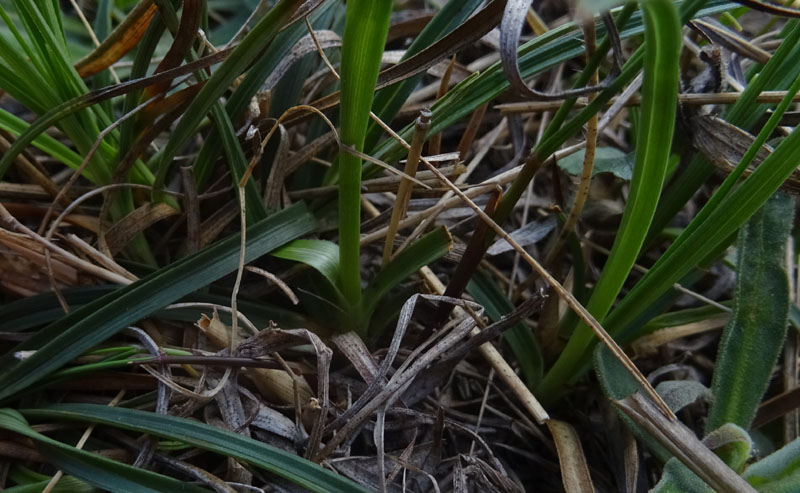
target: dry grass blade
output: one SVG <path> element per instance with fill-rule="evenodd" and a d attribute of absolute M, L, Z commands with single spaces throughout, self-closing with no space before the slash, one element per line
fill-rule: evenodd
<path fill-rule="evenodd" d="M 667 405 L 620 347 L 595 318 L 574 296 L 571 292 L 564 288 L 553 276 L 490 217 L 463 192 L 448 179 L 432 164 L 422 157 L 423 164 L 436 175 L 439 180 L 452 191 L 479 216 L 481 220 L 487 223 L 497 235 L 507 241 L 514 249 L 555 291 L 567 304 L 591 329 L 600 340 L 624 366 L 665 414 L 675 420 L 674 415 Z M 393 131 L 391 135 L 407 149 L 411 148 L 409 144 Z"/>
<path fill-rule="evenodd" d="M 465 338 L 475 324 L 471 317 L 463 320 L 445 333 L 437 334 L 412 352 L 402 365 L 396 370 L 387 383 L 382 386 L 374 397 L 370 399 L 359 409 L 355 411 L 349 419 L 324 446 L 314 458 L 314 460 L 321 460 L 328 456 L 381 407 L 390 405 L 397 400 L 401 398 L 402 394 L 414 380 L 418 374 L 428 366 L 443 353 Z M 467 302 L 439 296 L 415 294 L 405 303 L 407 318 L 402 318 L 397 322 L 401 336 L 410 321 L 410 317 L 414 306 L 419 298 L 450 303 L 463 304 Z M 476 306 L 477 311 L 482 308 Z"/>
<path fill-rule="evenodd" d="M 200 26 L 203 8 L 202 2 L 195 0 L 183 0 L 182 13 L 178 30 L 174 35 L 173 42 L 168 51 L 156 68 L 154 73 L 159 73 L 179 66 L 189 52 L 196 37 Z M 159 84 L 155 84 L 148 87 L 142 92 L 141 99 L 149 99 L 158 94 L 166 93 L 169 86 L 169 82 L 165 81 Z"/>
<path fill-rule="evenodd" d="M 132 283 L 129 279 L 114 272 L 101 268 L 82 259 L 47 240 L 25 226 L 10 214 L 6 207 L 0 204 L 0 219 L 14 231 L 26 236 L 41 245 L 55 253 L 65 262 L 70 264 L 77 268 L 100 278 L 116 283 L 126 285 Z"/>
<path fill-rule="evenodd" d="M 715 454 L 710 450 L 696 437 L 694 433 L 677 420 L 667 418 L 664 414 L 645 398 L 638 393 L 615 402 L 619 409 L 654 437 L 687 467 L 710 485 L 717 491 L 727 493 L 755 493 L 756 491 L 750 484 L 733 471 Z"/>
<path fill-rule="evenodd" d="M 598 115 L 594 114 L 587 123 L 585 151 L 578 189 L 573 203 L 567 218 L 553 245 L 545 258 L 544 265 L 549 266 L 560 253 L 568 237 L 572 232 L 580 216 L 589 194 L 598 135 Z M 593 22 L 585 22 L 583 27 L 587 59 L 591 59 L 596 50 L 596 34 Z M 589 85 L 596 85 L 598 81 L 598 72 L 594 70 L 589 80 Z M 589 95 L 589 102 L 595 95 Z"/>
<path fill-rule="evenodd" d="M 722 93 L 682 93 L 678 95 L 678 101 L 683 105 L 694 105 L 699 106 L 711 104 L 735 104 L 743 94 L 736 92 L 724 92 Z M 528 113 L 557 110 L 563 103 L 562 101 L 537 101 L 499 104 L 494 107 L 505 113 Z M 765 91 L 755 97 L 755 101 L 759 103 L 778 103 L 786 97 L 786 91 Z M 638 95 L 632 95 L 624 102 L 624 106 L 639 106 L 642 98 Z M 578 108 L 586 106 L 589 101 L 585 98 L 578 98 L 575 104 Z M 610 99 L 607 105 L 612 106 L 620 103 L 621 98 L 616 97 Z M 793 102 L 800 102 L 800 95 L 795 95 Z"/>
<path fill-rule="evenodd" d="M 75 67 L 81 77 L 88 77 L 98 73 L 117 61 L 129 51 L 135 47 L 146 31 L 151 21 L 159 10 L 152 0 L 141 0 L 136 6 L 117 27 L 108 38 L 101 43 L 96 49 L 76 63 Z"/>
<path fill-rule="evenodd" d="M 109 251 L 114 254 L 120 251 L 129 244 L 133 237 L 145 230 L 157 222 L 169 217 L 179 212 L 169 205 L 164 203 L 148 203 L 133 211 L 127 216 L 118 222 L 110 229 L 105 234 L 106 240 Z"/>
<path fill-rule="evenodd" d="M 564 488 L 567 493 L 594 493 L 595 489 L 593 485 L 584 453 L 577 433 L 573 427 L 567 423 L 559 420 L 552 419 L 547 421 L 547 425 L 552 435 L 558 454 Z"/>
<path fill-rule="evenodd" d="M 394 239 L 398 229 L 398 222 L 405 217 L 408 203 L 411 193 L 411 184 L 410 180 L 402 179 L 399 184 L 396 198 L 396 202 L 392 212 L 383 253 L 382 265 L 386 267 L 392 258 L 392 254 Z M 429 111 L 423 109 L 415 124 L 415 130 L 404 171 L 405 175 L 412 177 L 416 175 L 418 165 L 431 116 Z"/>
<path fill-rule="evenodd" d="M 530 3 L 526 0 L 509 0 L 506 4 L 500 28 L 500 52 L 503 68 L 511 86 L 516 93 L 524 97 L 536 100 L 545 100 L 562 99 L 597 91 L 606 85 L 574 89 L 551 94 L 538 91 L 528 86 L 522 79 L 517 60 L 517 48 L 522 28 L 526 20 Z"/>

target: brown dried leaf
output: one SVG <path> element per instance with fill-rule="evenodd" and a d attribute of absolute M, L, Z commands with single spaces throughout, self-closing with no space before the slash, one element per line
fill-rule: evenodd
<path fill-rule="evenodd" d="M 113 253 L 117 253 L 127 246 L 134 236 L 140 233 L 155 223 L 170 216 L 177 214 L 177 211 L 166 203 L 147 203 L 133 211 L 119 221 L 106 233 L 105 237 L 109 250 Z"/>
<path fill-rule="evenodd" d="M 120 59 L 128 52 L 135 47 L 148 28 L 158 9 L 152 0 L 141 0 L 125 19 L 113 31 L 109 37 L 90 53 L 75 64 L 76 69 L 81 77 L 89 77 L 102 71 Z"/>
<path fill-rule="evenodd" d="M 576 431 L 570 424 L 557 420 L 551 419 L 546 422 L 554 440 L 559 458 L 564 489 L 568 493 L 594 493 L 595 489 L 593 485 L 584 453 Z"/>

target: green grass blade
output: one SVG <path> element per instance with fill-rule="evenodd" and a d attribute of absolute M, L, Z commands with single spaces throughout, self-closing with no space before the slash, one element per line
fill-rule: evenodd
<path fill-rule="evenodd" d="M 322 274 L 334 287 L 339 285 L 339 246 L 333 242 L 322 240 L 302 239 L 298 239 L 272 252 L 272 255 L 276 257 L 303 263 L 312 267 Z"/>
<path fill-rule="evenodd" d="M 40 380 L 72 359 L 136 321 L 235 270 L 238 264 L 240 235 L 233 235 L 195 254 L 180 260 L 130 285 L 102 297 L 46 327 L 13 350 L 37 350 L 28 358 L 20 361 L 15 358 L 13 351 L 0 359 L 0 399 L 4 399 Z M 247 229 L 247 248 L 245 262 L 249 262 L 292 240 L 313 230 L 317 223 L 301 203 L 273 215 Z"/>
<path fill-rule="evenodd" d="M 452 247 L 452 238 L 446 228 L 442 226 L 421 237 L 400 253 L 371 281 L 365 292 L 366 296 L 362 298 L 360 311 L 362 318 L 361 327 L 366 327 L 368 321 L 372 314 L 388 292 L 419 269 L 433 262 L 449 252 Z"/>
<path fill-rule="evenodd" d="M 87 421 L 116 427 L 178 441 L 243 461 L 273 473 L 311 491 L 320 492 L 364 492 L 368 490 L 349 480 L 295 455 L 239 434 L 217 428 L 191 420 L 130 409 L 118 408 L 87 404 L 61 404 L 38 409 L 30 409 L 22 411 L 26 416 L 54 420 Z"/>
<path fill-rule="evenodd" d="M 712 199 L 708 202 L 717 205 L 706 212 L 704 208 L 692 222 L 687 229 L 659 259 L 646 275 L 641 279 L 608 317 L 605 324 L 613 333 L 627 326 L 671 288 L 673 283 L 678 281 L 698 265 L 714 260 L 733 239 L 736 232 L 767 200 L 790 175 L 800 158 L 800 132 L 795 131 L 782 140 L 775 150 L 757 168 L 747 179 L 720 201 Z M 760 133 L 754 145 L 759 145 L 766 136 L 770 135 L 794 96 L 800 89 L 800 76 L 793 83 L 784 99 L 778 106 Z M 634 331 L 627 331 L 626 338 L 634 337 Z M 720 188 L 724 192 L 728 185 L 724 182 Z"/>
<path fill-rule="evenodd" d="M 65 444 L 34 431 L 20 413 L 11 409 L 0 409 L 0 428 L 23 435 L 33 440 L 44 456 L 58 468 L 76 477 L 105 490 L 123 493 L 155 493 L 169 491 L 174 492 L 201 493 L 209 490 L 166 476 L 127 465 Z"/>
<path fill-rule="evenodd" d="M 714 430 L 729 422 L 748 429 L 770 380 L 786 334 L 789 304 L 789 288 L 785 265 L 785 244 L 791 230 L 795 200 L 779 192 L 770 199 L 758 213 L 740 230 L 737 243 L 737 285 L 732 318 L 724 329 L 716 362 L 712 387 L 714 398 L 706 425 L 706 431 Z"/>
<path fill-rule="evenodd" d="M 307 31 L 306 26 L 301 23 L 297 23 L 278 34 L 261 57 L 258 58 L 228 99 L 225 105 L 225 110 L 232 121 L 237 121 L 252 99 L 261 90 L 265 80 L 279 64 L 281 60 L 291 48 Z M 196 181 L 200 189 L 204 188 L 213 170 L 213 165 L 220 150 L 220 136 L 216 130 L 212 130 L 206 138 L 193 166 Z M 319 19 L 327 19 L 338 5 L 334 2 L 327 2 L 311 15 L 310 21 L 312 26 L 315 30 L 327 28 L 319 24 Z"/>
<path fill-rule="evenodd" d="M 85 482 L 77 478 L 70 476 L 64 476 L 52 490 L 52 493 L 95 493 L 97 489 Z M 19 485 L 5 488 L 3 493 L 41 493 L 47 486 L 50 482 L 49 478 L 36 482 L 17 483 Z M 13 472 L 9 474 L 9 478 L 16 482 Z"/>
<path fill-rule="evenodd" d="M 406 50 L 401 60 L 405 60 L 418 53 L 453 30 L 471 15 L 483 2 L 479 0 L 449 0 L 426 25 Z M 373 112 L 384 121 L 388 122 L 392 120 L 422 78 L 424 74 L 419 74 L 393 86 L 383 89 L 376 94 L 372 107 Z M 365 143 L 366 148 L 372 148 L 383 130 L 374 122 L 370 122 Z"/>
<path fill-rule="evenodd" d="M 0 332 L 22 332 L 51 323 L 63 316 L 64 312 L 54 292 L 47 292 L 41 294 L 17 300 L 0 307 Z M 238 303 L 239 310 L 247 314 L 248 318 L 257 326 L 266 327 L 271 320 L 283 327 L 304 327 L 313 328 L 309 319 L 298 313 L 261 301 L 256 302 L 240 299 Z M 63 289 L 61 294 L 72 309 L 77 309 L 111 292 L 122 289 L 122 286 L 111 284 L 88 286 Z M 153 315 L 166 320 L 177 320 L 193 323 L 197 321 L 203 312 L 200 308 L 161 309 Z M 180 302 L 194 302 L 226 305 L 230 303 L 231 295 L 229 291 L 221 290 L 215 293 L 194 292 L 181 299 Z M 220 313 L 219 315 L 223 323 L 230 324 L 230 314 Z"/>
<path fill-rule="evenodd" d="M 180 149 L 196 131 L 197 127 L 233 82 L 257 57 L 271 41 L 288 20 L 293 12 L 302 4 L 304 0 L 281 0 L 271 8 L 267 14 L 260 20 L 208 80 L 184 114 L 172 133 L 171 137 L 154 165 L 157 169 L 156 188 L 160 188 L 164 183 L 175 156 Z M 240 175 L 234 178 L 237 183 L 244 171 L 240 170 Z"/>
<path fill-rule="evenodd" d="M 741 128 L 748 129 L 755 125 L 760 117 L 766 113 L 770 105 L 756 103 L 756 97 L 762 92 L 768 90 L 787 90 L 800 73 L 800 65 L 793 62 L 800 56 L 800 21 L 793 20 L 786 24 L 787 33 L 781 44 L 767 63 L 759 71 L 752 70 L 752 76 L 738 101 L 723 114 L 726 121 Z M 664 198 L 655 215 L 649 237 L 652 238 L 659 234 L 706 180 L 711 176 L 715 169 L 699 154 L 690 163 L 687 170 L 669 185 L 664 193 Z"/>
<path fill-rule="evenodd" d="M 603 319 L 610 309 L 638 256 L 656 207 L 665 176 L 671 147 L 677 101 L 681 39 L 681 28 L 677 11 L 670 0 L 653 0 L 642 3 L 642 8 L 645 15 L 645 45 L 641 127 L 637 133 L 634 173 L 623 218 L 608 260 L 586 307 L 598 319 Z M 542 381 L 540 389 L 543 395 L 554 393 L 574 372 L 576 363 L 584 353 L 594 337 L 589 327 L 582 322 L 576 329 L 558 360 Z"/>
<path fill-rule="evenodd" d="M 340 127 L 340 138 L 342 143 L 363 152 L 367 127 L 381 60 L 387 35 L 393 2 L 389 0 L 352 0 L 347 3 L 345 30 L 342 39 Z M 339 196 L 339 233 L 341 278 L 340 287 L 345 298 L 351 307 L 356 307 L 361 300 L 360 253 L 360 213 L 362 164 L 361 159 L 349 153 L 341 153 L 339 160 L 340 165 Z"/>
<path fill-rule="evenodd" d="M 45 153 L 62 163 L 74 169 L 78 168 L 82 161 L 81 157 L 62 143 L 54 138 L 46 134 L 41 134 L 32 141 L 33 145 Z M 23 133 L 29 128 L 29 124 L 23 120 L 5 110 L 0 107 L 0 128 L 10 133 L 16 137 Z M 92 181 L 96 181 L 89 176 L 86 177 Z"/>

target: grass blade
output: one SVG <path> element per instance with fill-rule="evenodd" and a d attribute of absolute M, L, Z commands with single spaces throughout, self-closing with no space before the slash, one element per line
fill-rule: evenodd
<path fill-rule="evenodd" d="M 442 226 L 421 237 L 407 248 L 399 253 L 370 283 L 366 291 L 369 295 L 362 299 L 360 312 L 362 319 L 360 327 L 366 327 L 370 317 L 384 297 L 389 291 L 416 271 L 443 256 L 452 248 L 452 238 L 446 228 Z"/>
<path fill-rule="evenodd" d="M 386 39 L 393 2 L 389 0 L 351 0 L 347 5 L 345 30 L 342 38 L 340 139 L 344 145 L 351 146 L 359 151 L 363 151 L 366 133 L 382 56 Z M 350 153 L 342 153 L 340 157 L 339 227 L 340 261 L 341 274 L 340 287 L 345 298 L 352 307 L 357 307 L 361 298 L 360 255 L 360 189 L 362 169 L 361 159 Z"/>
<path fill-rule="evenodd" d="M 664 180 L 671 148 L 677 102 L 681 40 L 681 28 L 677 11 L 673 3 L 667 0 L 646 1 L 642 6 L 645 17 L 645 44 L 642 116 L 642 126 L 637 133 L 636 154 L 630 193 L 621 224 L 608 260 L 586 308 L 598 319 L 604 318 L 622 287 L 640 251 L 655 210 Z M 593 338 L 593 334 L 587 325 L 581 323 L 576 329 L 558 360 L 542 381 L 541 390 L 543 395 L 553 394 L 574 371 L 575 362 L 583 355 Z"/>
<path fill-rule="evenodd" d="M 681 235 L 659 259 L 646 275 L 641 279 L 608 317 L 606 324 L 614 332 L 626 327 L 654 303 L 677 282 L 697 266 L 715 259 L 733 239 L 736 232 L 769 198 L 792 173 L 800 157 L 800 132 L 795 131 L 782 140 L 775 150 L 758 167 L 749 177 L 720 201 L 713 197 Z M 787 93 L 787 97 L 779 104 L 753 145 L 760 146 L 771 133 L 788 106 L 792 97 L 800 90 L 800 78 L 797 78 Z M 626 340 L 637 335 L 636 328 L 631 328 L 621 335 Z M 719 190 L 723 192 L 735 183 L 723 183 Z M 736 181 L 738 177 L 733 173 L 726 180 Z M 748 163 L 743 160 L 737 167 Z"/>
<path fill-rule="evenodd" d="M 530 329 L 522 323 L 519 323 L 504 333 L 504 339 L 513 352 L 529 387 L 535 386 L 542 377 L 544 363 L 540 348 Z M 487 274 L 478 270 L 468 284 L 467 290 L 477 303 L 481 304 L 485 309 L 488 316 L 494 322 L 513 311 L 514 307 L 511 303 L 503 294 Z"/>
<path fill-rule="evenodd" d="M 281 0 L 262 18 L 207 81 L 172 133 L 171 138 L 158 156 L 156 188 L 160 188 L 165 181 L 175 155 L 194 133 L 197 127 L 233 82 L 258 56 L 290 18 L 293 12 L 304 3 L 303 0 Z M 234 182 L 239 182 L 243 169 L 234 178 Z M 229 120 L 226 114 L 223 120 Z"/>
<path fill-rule="evenodd" d="M 132 284 L 100 298 L 73 312 L 43 329 L 34 336 L 18 346 L 14 351 L 36 350 L 31 356 L 21 361 L 16 358 L 13 351 L 0 359 L 0 399 L 4 399 L 40 380 L 72 359 L 136 321 L 235 270 L 238 264 L 240 235 L 233 235 L 198 253 L 185 258 Z M 316 227 L 316 222 L 301 203 L 247 228 L 247 248 L 245 262 L 249 262 L 287 242 L 311 231 Z"/>
<path fill-rule="evenodd" d="M 175 440 L 244 461 L 285 478 L 300 486 L 316 492 L 359 492 L 368 490 L 347 479 L 304 459 L 248 437 L 191 420 L 130 409 L 87 404 L 61 404 L 38 409 L 30 409 L 22 411 L 26 416 L 49 419 L 92 422 Z"/>
<path fill-rule="evenodd" d="M 292 242 L 272 252 L 272 255 L 276 257 L 303 263 L 312 267 L 322 274 L 334 287 L 339 285 L 339 249 L 338 245 L 332 242 L 323 240 L 299 239 Z"/>
<path fill-rule="evenodd" d="M 205 492 L 209 490 L 170 477 L 134 467 L 70 446 L 41 434 L 34 430 L 20 413 L 11 409 L 1 409 L 0 414 L 0 428 L 23 435 L 33 440 L 44 455 L 57 467 L 74 476 L 105 490 L 117 492 L 143 493 L 150 492 L 154 493 L 168 491 L 192 493 Z"/>
<path fill-rule="evenodd" d="M 401 61 L 407 59 L 421 51 L 454 29 L 470 16 L 482 2 L 478 0 L 449 0 L 419 34 L 406 50 Z M 422 78 L 423 74 L 419 74 L 402 82 L 379 91 L 372 106 L 373 112 L 384 121 L 391 121 Z M 367 132 L 366 143 L 367 148 L 373 147 L 381 132 L 380 127 L 375 122 L 371 122 Z"/>

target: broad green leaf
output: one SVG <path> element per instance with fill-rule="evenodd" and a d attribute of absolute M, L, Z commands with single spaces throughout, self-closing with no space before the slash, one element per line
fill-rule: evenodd
<path fill-rule="evenodd" d="M 0 399 L 4 399 L 40 380 L 72 359 L 138 320 L 235 270 L 238 265 L 240 236 L 233 235 L 193 255 L 184 258 L 134 283 L 95 300 L 46 327 L 0 359 Z M 301 202 L 248 228 L 245 262 L 249 262 L 294 239 L 313 230 L 317 225 Z M 15 357 L 16 350 L 36 350 L 31 356 L 21 361 Z"/>
<path fill-rule="evenodd" d="M 786 334 L 789 304 L 788 278 L 785 269 L 785 244 L 791 230 L 795 200 L 779 192 L 767 202 L 740 231 L 737 242 L 737 284 L 732 317 L 724 330 L 716 361 L 712 389 L 714 398 L 706 425 L 706 430 L 713 430 L 727 423 L 734 423 L 744 428 L 748 428 L 770 380 Z"/>
<path fill-rule="evenodd" d="M 127 465 L 62 443 L 39 433 L 32 429 L 20 413 L 11 409 L 0 409 L 0 428 L 26 436 L 36 442 L 38 448 L 46 458 L 57 467 L 76 477 L 105 490 L 123 493 L 174 492 L 201 493 L 209 490 L 166 476 Z"/>
<path fill-rule="evenodd" d="M 622 400 L 636 392 L 643 392 L 642 388 L 625 368 L 605 346 L 599 345 L 595 350 L 593 359 L 595 372 L 604 394 L 612 401 Z M 665 462 L 672 457 L 671 453 L 666 449 L 653 437 L 623 413 L 617 412 L 620 418 L 637 438 L 661 461 Z"/>
<path fill-rule="evenodd" d="M 359 492 L 368 490 L 349 480 L 295 455 L 259 441 L 225 430 L 192 420 L 131 409 L 119 408 L 88 404 L 60 404 L 37 409 L 29 409 L 21 411 L 28 417 L 52 420 L 86 421 L 111 426 L 181 442 L 243 461 L 275 474 L 311 491 L 322 492 Z"/>
<path fill-rule="evenodd" d="M 504 333 L 504 339 L 513 352 L 528 386 L 533 387 L 537 384 L 542 375 L 544 364 L 540 348 L 530 329 L 522 323 L 519 323 Z M 512 312 L 514 307 L 508 299 L 499 289 L 489 276 L 479 269 L 468 283 L 467 291 L 476 301 L 484 307 L 489 318 L 494 322 L 498 321 L 501 317 Z"/>
<path fill-rule="evenodd" d="M 625 153 L 614 147 L 598 147 L 596 151 L 592 173 L 593 176 L 599 173 L 611 173 L 621 179 L 630 181 L 633 175 L 634 163 L 631 155 Z M 558 161 L 558 166 L 566 172 L 575 176 L 580 176 L 582 171 L 585 149 L 564 158 Z"/>

